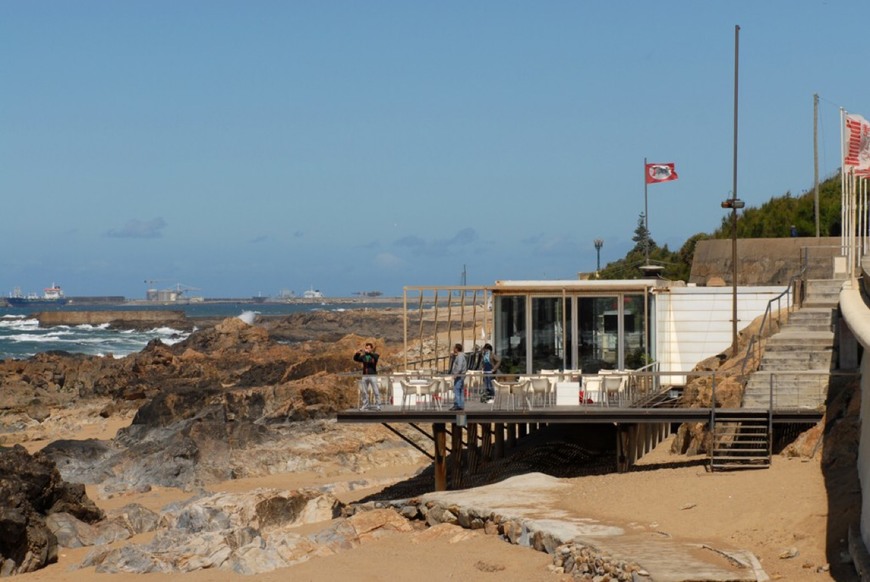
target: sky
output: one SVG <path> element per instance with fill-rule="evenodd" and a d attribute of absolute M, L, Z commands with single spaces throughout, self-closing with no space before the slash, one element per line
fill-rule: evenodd
<path fill-rule="evenodd" d="M 737 196 L 751 208 L 788 192 L 798 195 L 813 188 L 813 94 L 819 94 L 819 169 L 822 180 L 840 168 L 840 108 L 870 117 L 869 47 L 860 24 L 870 17 L 867 0 L 769 0 L 624 2 L 552 1 L 405 1 L 0 0 L 0 249 L 0 295 L 19 287 L 27 294 L 57 282 L 69 296 L 115 295 L 144 299 L 146 288 L 180 288 L 204 298 L 270 296 L 316 288 L 330 298 L 371 290 L 397 297 L 404 286 L 461 285 L 492 285 L 496 280 L 571 279 L 596 268 L 595 239 L 602 239 L 601 266 L 625 256 L 646 205 L 652 239 L 676 251 L 692 234 L 715 231 L 726 212 L 719 204 L 733 193 L 735 26 L 739 25 Z M 644 188 L 644 160 L 676 164 L 677 180 Z"/>

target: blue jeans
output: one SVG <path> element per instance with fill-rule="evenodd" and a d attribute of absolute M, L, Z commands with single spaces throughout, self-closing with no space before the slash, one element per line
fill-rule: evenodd
<path fill-rule="evenodd" d="M 461 409 L 464 409 L 464 376 L 458 376 L 454 378 L 454 406 Z"/>
<path fill-rule="evenodd" d="M 485 396 L 488 398 L 493 398 L 495 394 L 493 384 L 493 373 L 492 369 L 486 370 L 485 368 L 484 372 L 483 379 L 485 390 Z"/>
<path fill-rule="evenodd" d="M 377 377 L 373 375 L 363 375 L 360 384 L 360 389 L 362 404 L 361 408 L 368 408 L 370 404 L 369 399 L 369 391 L 371 391 L 375 401 L 375 406 L 379 407 L 381 406 L 381 402 Z"/>

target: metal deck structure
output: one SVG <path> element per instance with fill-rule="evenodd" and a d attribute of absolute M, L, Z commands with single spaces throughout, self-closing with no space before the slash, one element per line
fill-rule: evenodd
<path fill-rule="evenodd" d="M 716 432 L 718 418 L 720 426 L 748 425 L 747 419 L 752 417 L 763 427 L 768 427 L 762 439 L 756 442 L 751 450 L 741 452 L 719 463 L 736 462 L 752 463 L 743 467 L 769 464 L 773 425 L 810 424 L 818 422 L 824 414 L 821 410 L 801 409 L 758 410 L 713 408 L 633 407 L 614 407 L 594 405 L 558 406 L 513 410 L 496 409 L 489 404 L 468 402 L 464 411 L 454 411 L 411 407 L 385 406 L 380 410 L 348 410 L 338 413 L 337 421 L 341 423 L 379 423 L 428 456 L 434 463 L 434 486 L 437 491 L 447 490 L 448 456 L 450 452 L 452 483 L 461 483 L 463 471 L 472 470 L 481 459 L 490 460 L 501 458 L 523 438 L 553 424 L 594 425 L 613 425 L 616 430 L 616 465 L 619 472 L 627 471 L 639 459 L 671 434 L 674 425 L 685 423 L 705 423 L 712 434 Z M 434 443 L 431 454 L 394 426 L 404 425 L 427 436 Z M 717 468 L 716 461 L 711 453 L 710 468 Z M 424 429 L 420 425 L 431 425 L 431 433 Z M 737 434 L 735 443 L 741 439 Z"/>

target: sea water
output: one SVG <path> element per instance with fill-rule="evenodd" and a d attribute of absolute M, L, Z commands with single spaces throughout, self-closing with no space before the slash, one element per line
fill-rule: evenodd
<path fill-rule="evenodd" d="M 0 308 L 0 360 L 9 358 L 22 359 L 28 358 L 38 353 L 57 350 L 78 354 L 122 357 L 140 351 L 153 339 L 159 339 L 169 345 L 185 340 L 191 333 L 169 327 L 156 327 L 146 330 L 132 330 L 110 329 L 108 325 L 88 325 L 41 327 L 33 314 L 34 308 Z M 314 304 L 281 304 L 203 303 L 166 306 L 121 306 L 115 305 L 97 306 L 71 305 L 37 309 L 40 311 L 137 311 L 182 310 L 190 318 L 202 317 L 215 318 L 240 317 L 247 322 L 257 315 L 280 316 L 302 311 L 323 310 L 342 310 L 356 308 L 345 303 L 324 303 Z M 364 307 L 368 309 L 387 307 L 384 305 L 367 303 Z"/>

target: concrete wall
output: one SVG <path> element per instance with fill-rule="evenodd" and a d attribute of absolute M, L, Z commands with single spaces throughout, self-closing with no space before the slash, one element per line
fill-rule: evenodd
<path fill-rule="evenodd" d="M 41 325 L 47 327 L 61 325 L 100 325 L 112 322 L 122 321 L 135 322 L 152 322 L 156 323 L 187 320 L 184 312 L 179 310 L 144 310 L 136 311 L 114 310 L 112 311 L 59 311 L 41 312 L 34 315 Z"/>
<path fill-rule="evenodd" d="M 768 239 L 737 239 L 738 285 L 786 285 L 791 277 L 800 271 L 802 255 L 808 258 L 808 279 L 830 279 L 834 273 L 834 257 L 841 255 L 841 239 L 837 237 L 796 237 Z M 728 285 L 732 285 L 732 241 L 728 239 L 718 239 L 697 242 L 689 282 L 704 286 L 713 277 L 721 278 Z"/>
<path fill-rule="evenodd" d="M 840 308 L 843 318 L 856 341 L 862 345 L 864 349 L 860 364 L 861 380 L 861 410 L 860 415 L 862 420 L 859 439 L 858 472 L 863 503 L 860 522 L 861 535 L 865 548 L 870 546 L 870 501 L 870 466 L 870 423 L 863 420 L 870 417 L 870 310 L 864 302 L 857 282 L 848 282 L 840 294 Z"/>
<path fill-rule="evenodd" d="M 689 371 L 700 361 L 720 353 L 729 348 L 732 342 L 733 287 L 674 287 L 663 291 L 655 290 L 655 332 L 656 358 L 661 364 L 661 370 Z M 769 301 L 785 290 L 784 286 L 738 287 L 738 332 L 766 310 Z M 682 384 L 683 379 L 675 377 L 664 381 Z"/>

